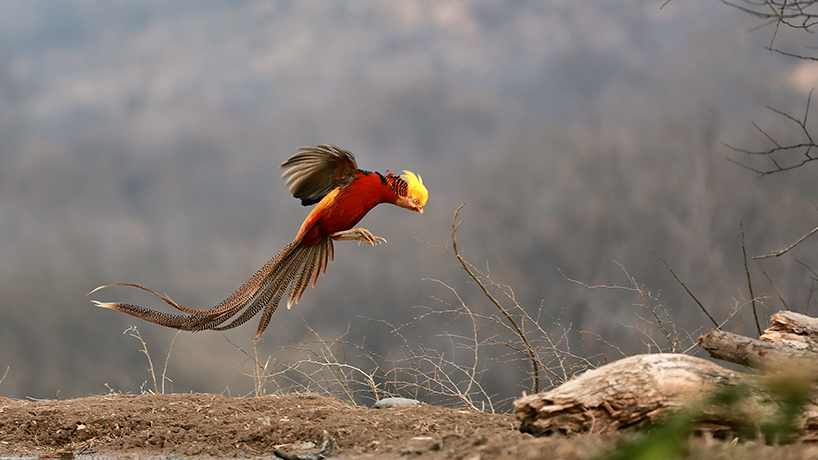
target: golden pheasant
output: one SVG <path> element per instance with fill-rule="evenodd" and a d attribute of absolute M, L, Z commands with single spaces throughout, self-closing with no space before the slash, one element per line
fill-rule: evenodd
<path fill-rule="evenodd" d="M 353 228 L 372 208 L 381 203 L 390 203 L 422 214 L 428 198 L 428 192 L 420 177 L 409 171 L 400 176 L 387 171 L 386 175 L 359 169 L 352 153 L 332 145 L 319 145 L 315 147 L 301 147 L 300 151 L 281 164 L 279 168 L 288 168 L 282 175 L 291 194 L 305 206 L 316 204 L 303 223 L 294 240 L 261 268 L 247 281 L 232 294 L 215 307 L 205 310 L 183 307 L 167 297 L 139 285 L 122 283 L 96 288 L 93 292 L 109 286 L 129 286 L 149 291 L 185 314 L 169 314 L 125 303 L 93 301 L 96 306 L 117 310 L 156 324 L 188 331 L 232 329 L 246 322 L 263 310 L 255 339 L 259 338 L 266 328 L 281 299 L 289 288 L 287 308 L 298 301 L 309 284 L 315 285 L 319 275 L 325 273 L 328 263 L 334 259 L 333 240 L 354 240 L 375 245 L 386 240 L 362 228 Z"/>

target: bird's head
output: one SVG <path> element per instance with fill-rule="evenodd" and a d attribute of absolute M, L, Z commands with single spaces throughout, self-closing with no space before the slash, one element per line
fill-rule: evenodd
<path fill-rule="evenodd" d="M 423 214 L 423 208 L 427 202 L 428 198 L 428 191 L 424 185 L 420 176 L 416 175 L 410 171 L 405 170 L 403 175 L 399 176 L 395 176 L 388 172 L 394 179 L 394 183 L 393 188 L 398 196 L 395 204 L 401 207 L 418 212 Z"/>

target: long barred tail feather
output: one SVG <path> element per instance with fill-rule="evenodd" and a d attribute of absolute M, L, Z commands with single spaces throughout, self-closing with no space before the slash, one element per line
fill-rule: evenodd
<path fill-rule="evenodd" d="M 313 246 L 303 247 L 297 239 L 286 247 L 263 266 L 247 281 L 232 294 L 216 306 L 207 310 L 191 309 L 178 304 L 166 296 L 139 285 L 123 283 L 97 287 L 90 294 L 109 286 L 130 286 L 152 293 L 174 308 L 188 314 L 169 314 L 126 303 L 92 301 L 96 306 L 116 310 L 159 325 L 189 331 L 214 330 L 225 330 L 234 328 L 243 324 L 264 310 L 259 323 L 256 338 L 257 340 L 269 324 L 271 317 L 285 294 L 289 288 L 287 308 L 299 301 L 304 291 L 310 284 L 315 285 L 320 274 L 325 273 L 328 263 L 334 259 L 334 250 L 331 238 L 326 237 Z"/>

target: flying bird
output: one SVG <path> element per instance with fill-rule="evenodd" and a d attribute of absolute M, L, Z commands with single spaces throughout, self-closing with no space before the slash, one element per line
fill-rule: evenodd
<path fill-rule="evenodd" d="M 291 194 L 305 206 L 315 205 L 301 226 L 294 240 L 263 266 L 247 281 L 232 294 L 215 307 L 205 310 L 187 308 L 152 290 L 135 284 L 121 283 L 97 287 L 93 292 L 111 286 L 130 286 L 150 292 L 184 314 L 169 314 L 126 303 L 93 301 L 96 306 L 116 310 L 156 324 L 187 331 L 226 330 L 242 325 L 263 310 L 254 339 L 258 339 L 267 327 L 274 312 L 286 293 L 288 308 L 298 302 L 309 284 L 315 285 L 319 275 L 325 273 L 329 261 L 334 259 L 333 241 L 349 240 L 376 245 L 387 241 L 363 228 L 353 228 L 372 208 L 381 203 L 390 203 L 422 214 L 428 198 L 428 192 L 419 176 L 409 171 L 399 176 L 388 171 L 384 174 L 359 169 L 352 153 L 330 144 L 302 148 L 279 166 L 286 169 L 282 176 Z"/>

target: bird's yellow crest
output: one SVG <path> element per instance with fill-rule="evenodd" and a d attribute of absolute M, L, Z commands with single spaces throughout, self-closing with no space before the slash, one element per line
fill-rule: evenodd
<path fill-rule="evenodd" d="M 419 175 L 416 175 L 410 171 L 404 169 L 404 174 L 400 176 L 407 184 L 407 195 L 418 200 L 421 207 L 425 206 L 428 199 L 428 191 L 423 184 L 422 179 Z"/>

